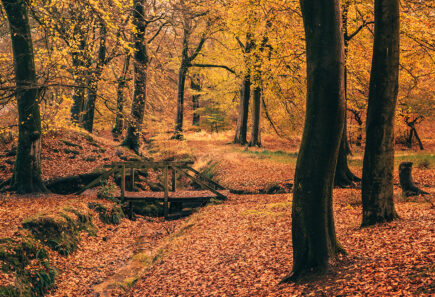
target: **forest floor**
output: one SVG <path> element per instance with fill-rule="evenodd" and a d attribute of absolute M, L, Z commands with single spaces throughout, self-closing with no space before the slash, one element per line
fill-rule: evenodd
<path fill-rule="evenodd" d="M 192 133 L 187 136 L 182 149 L 173 145 L 179 153 L 193 154 L 197 168 L 209 166 L 214 180 L 236 191 L 248 192 L 253 195 L 231 195 L 224 203 L 210 205 L 201 209 L 188 218 L 167 222 L 160 218 L 139 217 L 134 222 L 124 218 L 118 226 L 101 224 L 96 213 L 91 211 L 98 231 L 96 237 L 83 233 L 78 251 L 66 258 L 50 251 L 51 260 L 58 270 L 57 289 L 50 296 L 348 296 L 401 296 L 416 295 L 429 296 L 435 292 L 435 210 L 433 206 L 435 194 L 435 160 L 432 148 L 428 151 L 399 150 L 396 155 L 395 178 L 395 190 L 396 208 L 400 218 L 392 223 L 361 229 L 361 193 L 359 189 L 335 189 L 334 194 L 334 211 L 338 238 L 349 254 L 333 262 L 331 271 L 327 276 L 306 284 L 277 284 L 290 271 L 292 264 L 291 219 L 292 193 L 274 195 L 258 194 L 274 185 L 292 182 L 297 155 L 298 143 L 263 136 L 264 148 L 248 149 L 230 144 L 231 134 Z M 113 142 L 98 137 L 92 146 L 87 138 L 70 132 L 49 138 L 42 156 L 51 163 L 42 168 L 44 179 L 87 172 L 103 164 L 119 160 L 120 150 Z M 13 237 L 24 219 L 40 212 L 49 212 L 68 206 L 83 207 L 90 202 L 100 201 L 93 191 L 87 195 L 77 196 L 44 195 L 36 196 L 19 196 L 8 194 L 0 196 L 0 237 Z M 414 162 L 413 176 L 416 183 L 431 195 L 403 200 L 398 187 L 397 165 L 404 160 Z M 354 148 L 354 155 L 350 157 L 350 167 L 357 175 L 361 175 L 362 152 Z M 12 276 L 0 273 L 0 286 L 14 281 Z M 4 180 L 10 175 L 10 164 L 0 169 L 0 178 Z M 5 147 L 1 161 L 12 160 L 14 156 L 6 156 L 11 147 Z M 81 147 L 71 147 L 68 143 L 80 143 Z M 113 283 L 106 288 L 102 288 L 108 281 Z M 80 154 L 70 153 L 71 149 L 77 150 Z M 124 273 L 131 269 L 134 273 Z"/>

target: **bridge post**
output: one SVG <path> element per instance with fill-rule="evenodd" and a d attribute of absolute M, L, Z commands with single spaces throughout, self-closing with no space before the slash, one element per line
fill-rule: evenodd
<path fill-rule="evenodd" d="M 167 164 L 164 168 L 164 213 L 165 219 L 167 219 L 169 214 L 168 192 L 168 168 Z"/>

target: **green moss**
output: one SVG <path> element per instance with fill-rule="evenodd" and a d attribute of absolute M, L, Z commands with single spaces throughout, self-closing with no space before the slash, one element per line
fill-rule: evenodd
<path fill-rule="evenodd" d="M 236 148 L 235 151 L 252 156 L 253 158 L 260 159 L 268 159 L 281 163 L 291 164 L 296 163 L 297 158 L 298 154 L 297 152 L 290 153 L 279 150 L 277 151 L 261 150 L 263 151 L 253 150 L 244 150 Z"/>
<path fill-rule="evenodd" d="M 41 247 L 39 243 L 29 236 L 24 236 L 17 239 L 4 238 L 0 240 L 0 258 L 1 270 L 6 273 L 14 273 L 16 278 L 16 287 L 4 287 L 0 288 L 0 296 L 44 296 L 54 285 L 56 270 L 50 266 L 48 255 L 45 249 Z"/>
<path fill-rule="evenodd" d="M 8 286 L 4 287 L 0 287 L 0 296 L 5 297 L 20 297 L 19 292 L 15 287 L 11 286 Z"/>
<path fill-rule="evenodd" d="M 107 224 L 112 224 L 116 225 L 120 223 L 123 217 L 124 218 L 125 217 L 124 213 L 122 209 L 119 205 L 114 205 L 109 207 L 99 203 L 92 202 L 88 204 L 88 208 L 95 210 L 99 215 L 100 220 L 104 223 Z"/>
<path fill-rule="evenodd" d="M 80 231 L 86 231 L 91 234 L 95 234 L 95 228 L 92 223 L 90 215 L 73 208 L 68 208 L 63 212 L 59 212 L 50 214 L 44 213 L 40 213 L 22 222 L 23 227 L 31 232 L 37 239 L 41 240 L 41 242 L 62 255 L 69 255 L 76 250 L 80 239 Z"/>
<path fill-rule="evenodd" d="M 97 197 L 101 199 L 105 199 L 110 201 L 118 203 L 119 201 L 115 196 L 116 185 L 113 183 L 108 182 L 107 180 L 103 180 L 102 182 L 101 180 L 101 186 L 98 188 L 97 193 Z"/>

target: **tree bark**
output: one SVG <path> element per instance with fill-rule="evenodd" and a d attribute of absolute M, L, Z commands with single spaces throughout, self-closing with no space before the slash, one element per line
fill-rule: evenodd
<path fill-rule="evenodd" d="M 185 83 L 187 72 L 188 67 L 187 66 L 187 62 L 183 56 L 183 60 L 179 70 L 178 88 L 177 97 L 177 106 L 176 121 L 174 137 L 176 139 L 182 139 L 183 137 L 182 133 L 183 133 L 184 108 L 184 99 Z"/>
<path fill-rule="evenodd" d="M 134 150 L 138 154 L 140 146 L 140 141 L 139 141 L 142 128 L 145 110 L 147 74 L 147 68 L 149 60 L 147 53 L 145 38 L 145 33 L 147 24 L 144 15 L 144 0 L 134 0 L 133 5 L 133 22 L 136 28 L 136 32 L 133 34 L 134 46 L 135 50 L 134 57 L 134 86 L 133 99 L 131 111 L 131 117 L 126 137 L 123 142 L 122 145 Z"/>
<path fill-rule="evenodd" d="M 252 121 L 251 139 L 250 140 L 249 146 L 254 146 L 261 147 L 260 123 L 261 109 L 261 105 L 262 87 L 258 86 L 254 88 L 253 99 Z"/>
<path fill-rule="evenodd" d="M 404 162 L 399 165 L 399 177 L 400 183 L 404 196 L 408 197 L 412 196 L 416 196 L 422 194 L 428 194 L 428 193 L 418 188 L 413 181 L 412 176 L 412 167 L 413 163 L 411 162 Z"/>
<path fill-rule="evenodd" d="M 362 195 L 363 213 L 362 226 L 367 226 L 394 220 L 397 216 L 394 205 L 393 194 L 394 141 L 394 127 L 395 111 L 398 89 L 399 57 L 399 0 L 375 0 L 375 26 L 373 56 L 369 92 L 366 131 L 366 145 L 363 164 Z"/>
<path fill-rule="evenodd" d="M 41 177 L 40 163 L 41 143 L 41 125 L 37 81 L 35 68 L 33 48 L 26 3 L 24 0 L 2 0 L 9 21 L 14 60 L 16 88 L 16 94 L 19 117 L 19 132 L 17 153 L 12 183 L 12 189 L 19 193 L 26 193 L 47 192 L 46 188 L 42 182 Z"/>
<path fill-rule="evenodd" d="M 251 91 L 251 70 L 246 60 L 245 62 L 246 72 L 242 83 L 240 100 L 239 111 L 235 136 L 233 142 L 238 144 L 245 145 L 247 142 L 247 127 L 249 111 L 249 103 Z M 251 52 L 253 46 L 253 42 L 250 34 L 248 33 L 246 37 L 246 42 L 244 50 L 245 55 Z"/>
<path fill-rule="evenodd" d="M 181 64 L 179 70 L 178 88 L 177 99 L 177 109 L 175 125 L 175 129 L 173 139 L 183 139 L 183 129 L 184 107 L 184 101 L 185 85 L 186 77 L 189 67 L 191 67 L 193 62 L 200 52 L 206 40 L 206 36 L 203 34 L 198 44 L 195 49 L 191 55 L 189 55 L 189 37 L 191 33 L 189 23 L 187 16 L 184 16 L 185 20 L 184 19 L 183 42 L 183 47 L 181 59 Z"/>
<path fill-rule="evenodd" d="M 193 126 L 194 126 L 198 127 L 200 123 L 200 115 L 198 111 L 200 105 L 199 103 L 200 95 L 197 93 L 193 95 L 192 94 L 192 99 L 193 119 L 193 123 L 192 121 Z M 201 92 L 201 86 L 200 79 L 199 75 L 195 74 L 194 74 L 191 80 L 191 89 L 196 92 Z"/>
<path fill-rule="evenodd" d="M 104 65 L 106 61 L 106 45 L 107 29 L 103 20 L 100 23 L 100 35 L 98 55 L 98 59 L 94 70 L 89 71 L 88 80 L 88 95 L 83 110 L 82 124 L 84 129 L 91 133 L 93 132 L 94 116 L 95 112 L 95 108 L 97 97 L 98 87 L 98 83 L 101 77 Z"/>
<path fill-rule="evenodd" d="M 72 98 L 73 104 L 71 107 L 71 120 L 75 123 L 79 123 L 81 114 L 83 110 L 84 106 L 85 98 L 85 88 L 84 67 L 83 52 L 86 46 L 85 41 L 81 37 L 79 43 L 79 49 L 73 50 L 72 57 L 72 61 L 74 76 L 74 85 Z"/>
<path fill-rule="evenodd" d="M 335 186 L 342 188 L 348 187 L 354 185 L 354 182 L 358 182 L 362 180 L 355 176 L 351 171 L 348 165 L 348 161 L 347 157 L 351 152 L 350 150 L 347 132 L 347 117 L 345 112 L 344 126 L 342 138 L 340 144 L 337 166 L 335 173 Z M 344 85 L 345 103 L 347 107 L 347 65 L 348 45 L 349 41 L 347 37 L 348 35 L 347 27 L 348 19 L 348 11 L 350 3 L 349 1 L 345 1 L 342 13 L 344 44 L 344 57 L 345 61 L 344 70 Z"/>
<path fill-rule="evenodd" d="M 116 114 L 115 125 L 112 131 L 113 134 L 116 139 L 119 135 L 121 135 L 124 129 L 124 116 L 123 112 L 124 108 L 124 90 L 126 86 L 126 80 L 130 62 L 131 55 L 128 52 L 125 58 L 123 69 L 122 73 L 118 80 L 117 93 L 117 105 Z"/>
<path fill-rule="evenodd" d="M 328 269 L 328 260 L 343 251 L 336 239 L 332 205 L 332 194 L 339 147 L 342 134 L 345 116 L 344 79 L 344 55 L 339 0 L 300 0 L 305 30 L 307 57 L 307 105 L 304 131 L 296 168 L 292 212 L 293 268 L 293 272 L 282 281 L 296 281 L 302 278 L 325 273 Z"/>

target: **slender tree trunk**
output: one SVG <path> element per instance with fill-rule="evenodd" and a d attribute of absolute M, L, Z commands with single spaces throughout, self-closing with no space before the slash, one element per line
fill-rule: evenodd
<path fill-rule="evenodd" d="M 200 115 L 198 111 L 200 105 L 199 103 L 200 95 L 197 93 L 193 95 L 192 94 L 192 99 L 193 119 L 193 123 L 192 121 L 193 126 L 194 126 L 198 127 L 200 123 Z M 195 74 L 194 74 L 191 80 L 191 89 L 196 92 L 201 92 L 201 85 L 199 75 Z"/>
<path fill-rule="evenodd" d="M 79 123 L 81 114 L 83 110 L 84 106 L 85 98 L 85 86 L 84 65 L 84 61 L 83 52 L 86 46 L 85 42 L 82 38 L 79 44 L 79 49 L 73 52 L 72 57 L 72 61 L 74 77 L 74 85 L 72 98 L 73 104 L 71 107 L 71 120 L 75 123 Z"/>
<path fill-rule="evenodd" d="M 241 94 L 241 98 L 239 108 L 239 114 L 234 142 L 243 145 L 247 144 L 247 129 L 249 110 L 249 105 L 251 89 L 251 77 L 250 70 L 248 69 L 243 81 L 242 85 Z"/>
<path fill-rule="evenodd" d="M 94 121 L 95 108 L 97 97 L 98 87 L 98 83 L 101 77 L 106 58 L 106 46 L 107 28 L 102 20 L 100 23 L 100 35 L 98 55 L 98 59 L 94 70 L 90 71 L 88 78 L 88 96 L 83 109 L 84 113 L 82 118 L 82 122 L 83 128 L 92 134 Z"/>
<path fill-rule="evenodd" d="M 345 116 L 344 77 L 344 55 L 339 0 L 300 0 L 305 29 L 307 56 L 307 107 L 304 131 L 296 168 L 292 212 L 293 266 L 293 273 L 282 281 L 295 281 L 312 275 L 325 273 L 328 268 L 328 260 L 342 250 L 337 242 L 336 238 L 332 208 L 332 194 L 339 147 L 342 134 Z"/>
<path fill-rule="evenodd" d="M 33 48 L 26 3 L 24 0 L 2 0 L 3 5 L 9 20 L 14 60 L 16 88 L 16 94 L 19 117 L 19 132 L 17 153 L 12 183 L 12 188 L 19 193 L 24 193 L 47 192 L 46 188 L 42 182 L 41 177 L 40 163 L 41 143 L 41 125 L 37 81 L 35 68 Z"/>
<path fill-rule="evenodd" d="M 249 145 L 254 146 L 261 147 L 260 123 L 261 113 L 261 103 L 262 89 L 260 86 L 256 86 L 254 90 L 253 95 L 253 101 L 252 120 L 252 124 L 251 137 Z"/>
<path fill-rule="evenodd" d="M 336 187 L 343 187 L 341 188 L 352 186 L 356 182 L 361 181 L 361 179 L 355 176 L 351 171 L 349 167 L 347 158 L 351 151 L 349 145 L 348 137 L 347 132 L 347 118 L 345 113 L 345 118 L 342 138 L 340 144 L 337 166 L 334 179 Z M 348 42 L 346 38 L 348 35 L 347 27 L 348 19 L 348 11 L 350 3 L 349 1 L 345 1 L 342 13 L 342 17 L 343 25 L 345 62 L 344 71 L 344 85 L 345 103 L 347 107 L 347 68 Z"/>
<path fill-rule="evenodd" d="M 126 86 L 126 80 L 128 72 L 130 61 L 131 55 L 127 54 L 125 58 L 123 69 L 122 73 L 118 80 L 117 93 L 117 105 L 116 114 L 115 125 L 112 131 L 115 138 L 122 134 L 122 132 L 124 128 L 124 112 L 123 114 L 124 106 L 124 90 Z"/>
<path fill-rule="evenodd" d="M 184 107 L 184 102 L 185 84 L 187 72 L 188 67 L 187 67 L 186 63 L 187 63 L 185 59 L 183 57 L 183 60 L 179 70 L 178 88 L 177 99 L 177 108 L 175 128 L 174 138 L 177 139 L 182 139 L 183 137 L 183 129 Z"/>
<path fill-rule="evenodd" d="M 233 142 L 243 145 L 247 144 L 247 128 L 249 112 L 249 104 L 251 92 L 251 67 L 248 62 L 245 56 L 245 64 L 246 70 L 243 82 L 242 82 L 240 103 L 239 108 L 239 112 L 235 136 Z M 247 33 L 246 37 L 246 41 L 244 51 L 245 55 L 249 54 L 254 46 L 254 42 L 250 33 Z"/>
<path fill-rule="evenodd" d="M 131 117 L 126 137 L 123 142 L 123 145 L 139 153 L 140 143 L 140 136 L 142 128 L 145 110 L 147 74 L 147 67 L 149 60 L 147 55 L 147 51 L 145 39 L 145 33 L 147 24 L 144 18 L 144 0 L 134 0 L 133 5 L 133 22 L 136 28 L 136 32 L 133 34 L 134 46 L 135 50 L 134 57 L 134 89 L 132 106 L 131 111 Z"/>
<path fill-rule="evenodd" d="M 394 207 L 393 190 L 394 146 L 394 127 L 395 111 L 398 89 L 399 57 L 399 0 L 375 0 L 375 26 L 373 55 L 369 93 L 366 130 L 366 145 L 363 166 L 362 193 L 363 211 L 362 227 L 390 221 L 398 217 Z"/>

